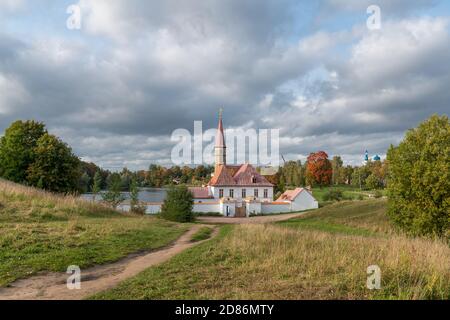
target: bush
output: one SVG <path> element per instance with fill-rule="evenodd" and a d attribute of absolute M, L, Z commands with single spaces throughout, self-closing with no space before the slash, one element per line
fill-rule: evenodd
<path fill-rule="evenodd" d="M 374 198 L 379 199 L 380 197 L 381 199 L 383 195 L 381 191 L 377 190 L 374 192 Z"/>
<path fill-rule="evenodd" d="M 168 190 L 166 198 L 162 206 L 160 216 L 167 220 L 179 222 L 190 222 L 194 220 L 194 215 L 192 211 L 193 207 L 193 196 L 186 186 L 180 186 L 178 187 L 172 187 Z"/>
<path fill-rule="evenodd" d="M 329 191 L 324 194 L 323 199 L 325 201 L 339 201 L 343 200 L 343 194 L 342 190 L 338 189 L 330 189 Z"/>
<path fill-rule="evenodd" d="M 357 197 L 357 200 L 361 200 L 360 201 L 364 200 L 364 196 L 361 194 L 360 193 Z"/>
<path fill-rule="evenodd" d="M 121 179 L 119 174 L 114 172 L 111 176 L 111 181 L 107 192 L 102 194 L 103 201 L 110 205 L 112 208 L 116 209 L 125 199 L 121 192 Z"/>
<path fill-rule="evenodd" d="M 442 236 L 449 232 L 450 220 L 450 123 L 448 117 L 434 115 L 415 129 L 408 131 L 404 139 L 398 147 L 390 147 L 387 156 L 389 163 L 388 188 L 388 214 L 393 222 L 408 233 L 418 235 L 437 235 Z"/>
<path fill-rule="evenodd" d="M 131 208 L 130 209 L 131 213 L 133 213 L 139 215 L 145 215 L 146 213 L 147 208 L 146 206 L 142 204 L 137 204 L 139 205 L 136 205 Z"/>

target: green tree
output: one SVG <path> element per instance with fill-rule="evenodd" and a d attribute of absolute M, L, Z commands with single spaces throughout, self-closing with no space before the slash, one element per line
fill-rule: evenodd
<path fill-rule="evenodd" d="M 356 167 L 353 171 L 351 180 L 351 184 L 355 186 L 361 187 L 361 189 L 366 188 L 366 181 L 368 177 L 372 174 L 370 167 L 370 163 L 368 164 L 360 167 Z"/>
<path fill-rule="evenodd" d="M 102 177 L 100 173 L 100 171 L 96 171 L 95 175 L 94 176 L 94 180 L 92 188 L 93 198 L 94 202 L 95 201 L 98 194 L 101 190 L 102 181 Z"/>
<path fill-rule="evenodd" d="M 161 217 L 168 220 L 172 221 L 181 222 L 190 222 L 194 220 L 194 216 L 192 211 L 193 207 L 193 196 L 186 186 L 179 186 L 177 187 L 172 187 L 168 190 L 166 198 L 162 206 L 161 213 Z"/>
<path fill-rule="evenodd" d="M 103 193 L 102 196 L 103 200 L 115 209 L 117 208 L 119 204 L 123 202 L 125 199 L 121 192 L 122 182 L 120 174 L 116 173 L 112 173 L 110 176 L 110 181 L 107 192 Z"/>
<path fill-rule="evenodd" d="M 141 204 L 139 200 L 139 192 L 138 183 L 136 177 L 133 177 L 130 184 L 130 211 L 133 213 L 141 214 L 145 214 L 146 210 L 146 206 L 142 205 Z"/>
<path fill-rule="evenodd" d="M 342 184 L 343 182 L 342 180 L 343 162 L 340 156 L 334 156 L 332 160 L 331 159 L 332 169 L 332 184 L 335 185 Z"/>
<path fill-rule="evenodd" d="M 90 188 L 91 179 L 87 172 L 83 172 L 81 175 L 79 182 L 79 190 L 82 192 L 80 193 L 85 193 L 89 192 Z"/>
<path fill-rule="evenodd" d="M 450 224 L 450 123 L 448 117 L 434 115 L 414 129 L 408 131 L 403 141 L 396 147 L 391 146 L 386 157 L 389 161 L 388 180 L 388 214 L 394 223 L 409 233 L 419 235 L 443 235 L 450 236 L 449 228 Z"/>
<path fill-rule="evenodd" d="M 63 193 L 74 192 L 78 190 L 78 183 L 80 176 L 80 160 L 72 152 L 71 148 L 55 136 L 46 133 L 39 138 L 32 152 L 34 159 L 26 171 L 27 175 L 27 181 L 34 186 L 39 186 L 46 190 L 56 192 Z"/>
<path fill-rule="evenodd" d="M 32 121 L 16 121 L 6 130 L 4 136 L 0 140 L 0 176 L 6 179 L 19 183 L 27 183 L 27 170 L 34 161 L 35 157 L 34 151 L 40 138 L 47 132 L 43 123 Z"/>
<path fill-rule="evenodd" d="M 366 186 L 369 190 L 373 190 L 380 189 L 383 187 L 383 183 L 382 182 L 376 174 L 372 173 L 365 181 Z"/>

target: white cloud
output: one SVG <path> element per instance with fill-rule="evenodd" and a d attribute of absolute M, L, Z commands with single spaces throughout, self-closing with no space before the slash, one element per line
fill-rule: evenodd
<path fill-rule="evenodd" d="M 0 9 L 2 10 L 11 11 L 15 11 L 23 8 L 25 3 L 25 1 L 23 0 L 0 0 Z"/>
<path fill-rule="evenodd" d="M 21 83 L 12 77 L 8 77 L 0 73 L 0 115 L 5 115 L 10 114 L 17 109 L 23 107 L 23 105 L 31 100 L 28 93 Z"/>

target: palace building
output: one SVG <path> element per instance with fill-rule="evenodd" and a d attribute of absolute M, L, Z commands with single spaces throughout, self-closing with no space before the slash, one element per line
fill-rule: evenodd
<path fill-rule="evenodd" d="M 274 186 L 249 163 L 238 165 L 228 165 L 226 159 L 226 139 L 223 126 L 222 113 L 220 113 L 218 127 L 215 142 L 215 169 L 210 181 L 206 186 L 200 187 L 190 187 L 189 189 L 193 195 L 194 201 L 193 211 L 200 213 L 219 213 L 224 216 L 229 217 L 248 217 L 252 215 L 297 212 L 311 209 L 318 208 L 318 203 L 309 190 L 302 188 L 287 191 L 274 202 Z M 147 213 L 152 214 L 160 212 L 162 203 L 147 203 Z M 128 210 L 127 205 L 123 205 L 122 208 Z"/>
<path fill-rule="evenodd" d="M 202 187 L 190 188 L 195 200 L 194 207 L 194 211 L 199 212 L 218 212 L 225 216 L 232 217 L 246 217 L 252 214 L 265 214 L 298 211 L 319 207 L 317 202 L 308 190 L 301 188 L 287 192 L 280 197 L 277 201 L 274 201 L 274 186 L 249 163 L 238 165 L 228 165 L 226 161 L 226 142 L 222 117 L 222 113 L 220 113 L 218 126 L 215 143 L 215 170 L 213 175 L 207 186 Z"/>

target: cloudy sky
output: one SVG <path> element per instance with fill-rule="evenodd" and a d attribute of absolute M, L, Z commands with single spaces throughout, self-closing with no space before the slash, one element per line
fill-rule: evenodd
<path fill-rule="evenodd" d="M 202 120 L 204 129 L 216 127 L 218 108 L 223 106 L 225 127 L 280 130 L 280 151 L 286 159 L 302 159 L 312 151 L 325 150 L 332 156 L 338 154 L 348 163 L 359 164 L 366 149 L 372 154 L 384 155 L 388 146 L 399 142 L 407 129 L 415 126 L 433 113 L 447 114 L 450 109 L 450 0 L 325 0 L 321 1 L 261 0 L 80 0 L 0 0 L 0 133 L 16 119 L 35 119 L 46 123 L 50 131 L 66 141 L 82 159 L 95 162 L 106 168 L 128 167 L 133 169 L 146 168 L 151 163 L 170 165 L 170 155 L 174 144 L 170 139 L 172 132 L 180 127 L 193 131 L 194 120 Z M 366 7 L 376 3 L 381 9 L 381 30 L 368 30 Z M 81 30 L 67 29 L 67 7 L 74 4 L 81 9 Z"/>

